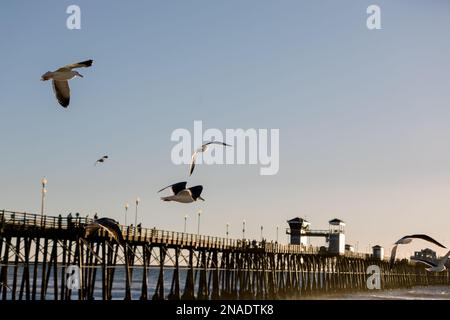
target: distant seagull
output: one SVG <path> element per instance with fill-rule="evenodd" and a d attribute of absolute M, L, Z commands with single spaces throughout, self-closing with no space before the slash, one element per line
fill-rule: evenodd
<path fill-rule="evenodd" d="M 96 163 L 101 163 L 105 162 L 105 160 L 109 158 L 106 154 L 105 156 L 104 156 L 96 161 L 94 165 L 98 164 Z"/>
<path fill-rule="evenodd" d="M 412 260 L 415 261 L 422 263 L 429 266 L 429 268 L 426 268 L 427 271 L 432 272 L 441 272 L 446 270 L 446 266 L 445 265 L 447 262 L 450 255 L 450 250 L 446 255 L 437 261 L 437 263 L 421 258 L 413 257 Z"/>
<path fill-rule="evenodd" d="M 403 237 L 397 241 L 395 242 L 395 246 L 392 248 L 390 260 L 390 268 L 392 268 L 395 262 L 396 253 L 397 249 L 397 246 L 401 244 L 407 244 L 411 243 L 413 239 L 421 239 L 432 243 L 442 248 L 446 248 L 446 247 L 434 239 L 427 235 L 423 234 L 416 234 L 412 235 L 408 235 Z"/>
<path fill-rule="evenodd" d="M 53 72 L 49 71 L 42 75 L 41 80 L 46 81 L 52 79 L 53 90 L 60 105 L 67 109 L 70 102 L 70 89 L 68 83 L 68 81 L 76 76 L 83 77 L 79 72 L 72 70 L 76 68 L 89 67 L 93 64 L 93 60 L 86 60 L 78 63 L 70 64 L 60 68 Z"/>
<path fill-rule="evenodd" d="M 186 188 L 187 182 L 180 182 L 166 187 L 158 191 L 158 193 L 170 187 L 174 195 L 163 197 L 161 197 L 161 200 L 166 201 L 174 201 L 182 203 L 189 203 L 199 200 L 206 201 L 200 196 L 203 189 L 203 186 L 200 185 L 188 188 Z"/>
<path fill-rule="evenodd" d="M 101 218 L 93 221 L 89 223 L 85 226 L 84 233 L 84 237 L 87 238 L 93 235 L 100 229 L 106 230 L 118 243 L 122 244 L 124 241 L 123 235 L 118 222 L 113 219 L 109 218 Z"/>
<path fill-rule="evenodd" d="M 210 145 L 214 144 L 226 146 L 232 146 L 222 142 L 212 141 L 204 144 L 193 153 L 191 160 L 190 168 L 190 172 L 189 176 L 191 176 L 194 170 L 197 157 L 199 153 L 207 151 L 209 146 Z"/>

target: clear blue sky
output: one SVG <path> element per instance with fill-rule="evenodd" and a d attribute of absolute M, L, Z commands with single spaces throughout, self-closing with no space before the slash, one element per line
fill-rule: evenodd
<path fill-rule="evenodd" d="M 40 206 L 40 180 L 44 176 L 48 178 L 47 214 L 75 212 L 113 217 L 123 222 L 123 204 L 131 203 L 129 219 L 133 220 L 134 198 L 142 198 L 139 217 L 145 226 L 182 231 L 185 213 L 189 215 L 188 231 L 196 232 L 196 211 L 202 207 L 201 233 L 224 236 L 226 223 L 230 222 L 230 237 L 240 237 L 243 219 L 247 220 L 247 237 L 259 239 L 260 225 L 264 225 L 264 236 L 273 240 L 277 224 L 284 231 L 287 219 L 305 215 L 314 228 L 325 228 L 330 218 L 339 217 L 346 221 L 348 243 L 359 244 L 360 251 L 375 243 L 389 247 L 399 236 L 415 232 L 428 233 L 450 246 L 450 126 L 449 89 L 450 49 L 450 4 L 446 1 L 205 1 L 140 1 L 112 3 L 108 1 L 2 1 L 0 8 L 1 69 L 0 80 L 0 208 L 38 213 Z M 172 165 L 170 158 L 172 130 L 179 128 L 192 130 L 194 120 L 203 120 L 205 128 L 280 128 L 280 172 L 274 176 L 260 176 L 258 165 L 200 166 L 189 180 L 189 184 L 203 184 L 205 202 L 188 205 L 161 202 L 156 191 L 173 182 L 187 180 L 188 165 Z M 66 110 L 57 105 L 49 83 L 38 81 L 42 73 L 66 64 L 90 58 L 94 59 L 93 68 L 80 70 L 85 78 L 70 81 L 73 95 L 70 107 Z M 366 7 L 374 3 L 381 6 L 382 30 L 370 31 L 366 28 Z M 66 7 L 71 4 L 80 5 L 82 12 L 82 30 L 66 29 Z M 110 155 L 110 162 L 94 168 L 93 162 L 104 153 Z"/>

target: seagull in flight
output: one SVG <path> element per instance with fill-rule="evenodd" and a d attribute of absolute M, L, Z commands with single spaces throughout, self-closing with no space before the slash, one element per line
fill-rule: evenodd
<path fill-rule="evenodd" d="M 423 234 L 414 234 L 412 235 L 408 235 L 403 237 L 397 241 L 395 243 L 394 247 L 392 248 L 390 260 L 390 268 L 392 269 L 393 266 L 395 262 L 396 253 L 398 245 L 411 243 L 413 239 L 419 239 L 427 241 L 432 243 L 442 248 L 446 248 L 446 247 L 434 239 L 427 235 Z"/>
<path fill-rule="evenodd" d="M 161 197 L 161 200 L 166 201 L 174 201 L 182 203 L 189 203 L 194 202 L 198 199 L 205 201 L 200 195 L 201 195 L 203 188 L 204 187 L 200 185 L 188 188 L 186 188 L 187 182 L 180 182 L 166 187 L 158 191 L 158 193 L 170 187 L 174 195 L 163 197 Z"/>
<path fill-rule="evenodd" d="M 190 172 L 189 176 L 191 176 L 193 172 L 195 167 L 195 163 L 199 153 L 207 151 L 209 146 L 214 144 L 219 145 L 227 146 L 231 147 L 231 145 L 229 145 L 223 142 L 213 141 L 211 141 L 204 144 L 194 152 L 191 159 L 190 168 Z"/>
<path fill-rule="evenodd" d="M 96 161 L 94 165 L 98 164 L 96 163 L 101 163 L 105 162 L 105 160 L 109 158 L 106 154 L 105 156 L 104 156 Z"/>
<path fill-rule="evenodd" d="M 108 234 L 120 244 L 124 243 L 124 239 L 118 222 L 113 219 L 109 218 L 101 218 L 93 221 L 87 224 L 84 229 L 84 238 L 88 238 L 96 233 L 101 229 L 107 231 Z"/>
<path fill-rule="evenodd" d="M 79 77 L 83 77 L 78 71 L 72 70 L 74 69 L 84 67 L 89 67 L 93 64 L 93 60 L 87 60 L 81 62 L 70 64 L 60 68 L 54 71 L 49 71 L 42 75 L 41 78 L 42 81 L 46 81 L 52 79 L 52 84 L 54 92 L 59 103 L 62 107 L 67 108 L 70 102 L 70 89 L 67 81 L 77 76 Z"/>
<path fill-rule="evenodd" d="M 446 268 L 445 264 L 446 264 L 448 260 L 450 255 L 450 250 L 446 255 L 437 261 L 437 263 L 432 261 L 421 258 L 412 257 L 412 260 L 415 261 L 422 263 L 428 266 L 430 267 L 425 269 L 428 271 L 431 272 L 441 272 L 446 270 Z"/>

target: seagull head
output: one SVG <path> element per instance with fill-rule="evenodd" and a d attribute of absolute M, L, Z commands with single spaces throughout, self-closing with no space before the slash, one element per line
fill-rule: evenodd
<path fill-rule="evenodd" d="M 51 73 L 52 72 L 48 71 L 46 73 L 42 75 L 40 80 L 42 81 L 46 81 L 50 79 L 51 77 Z"/>

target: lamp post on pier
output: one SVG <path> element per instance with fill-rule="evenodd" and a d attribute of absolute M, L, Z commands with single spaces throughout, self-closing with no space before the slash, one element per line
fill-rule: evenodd
<path fill-rule="evenodd" d="M 136 199 L 135 205 L 136 203 L 135 218 L 135 222 L 134 226 L 136 229 L 137 223 L 138 207 L 140 200 L 140 199 L 138 196 Z"/>
<path fill-rule="evenodd" d="M 198 226 L 197 235 L 201 234 L 200 233 L 200 220 L 202 212 L 201 208 L 198 212 Z"/>
<path fill-rule="evenodd" d="M 42 186 L 41 193 L 41 215 L 44 215 L 45 197 L 47 192 L 46 187 L 47 182 L 48 182 L 46 178 L 44 177 L 41 181 Z"/>
<path fill-rule="evenodd" d="M 127 202 L 125 205 L 125 227 L 127 224 L 127 213 L 129 206 L 129 205 Z"/>

